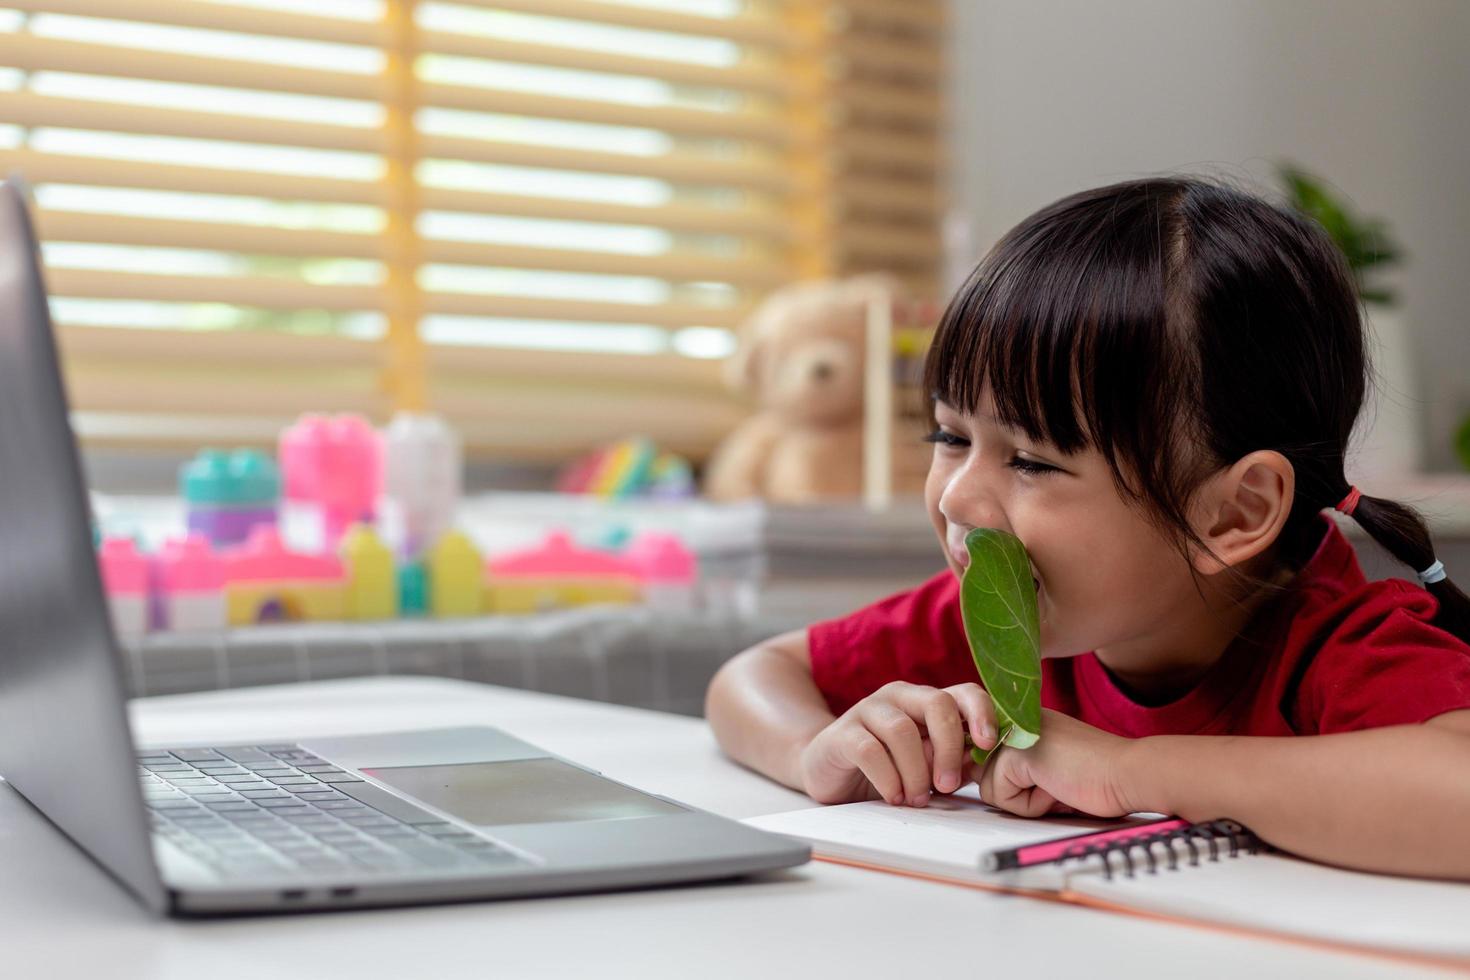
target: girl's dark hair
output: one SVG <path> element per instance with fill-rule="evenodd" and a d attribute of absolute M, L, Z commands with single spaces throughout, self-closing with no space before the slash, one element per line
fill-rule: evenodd
<path fill-rule="evenodd" d="M 1189 525 L 1186 506 L 1205 477 L 1257 449 L 1278 451 L 1295 467 L 1296 491 L 1280 540 L 1279 556 L 1293 568 L 1305 563 L 1322 536 L 1319 512 L 1340 502 L 1351 490 L 1344 475 L 1344 453 L 1364 399 L 1369 370 L 1356 290 L 1343 256 L 1323 230 L 1308 219 L 1236 189 L 1197 179 L 1176 177 L 1130 181 L 1071 195 L 1034 214 L 1008 233 L 980 263 L 947 306 L 925 363 L 925 389 L 960 412 L 974 412 L 988 390 L 1000 421 L 1067 453 L 1094 447 L 1109 464 L 1120 491 L 1183 549 L 1206 547 Z M 1427 528 L 1413 508 L 1363 494 L 1352 515 L 1374 540 L 1417 572 L 1436 561 Z M 1436 625 L 1470 641 L 1470 599 L 1447 579 L 1428 586 L 1441 605 Z"/>

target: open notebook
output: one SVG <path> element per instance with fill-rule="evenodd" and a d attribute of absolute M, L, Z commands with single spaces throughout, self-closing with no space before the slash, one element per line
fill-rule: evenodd
<path fill-rule="evenodd" d="M 926 809 L 902 808 L 878 802 L 812 808 L 748 819 L 749 825 L 809 841 L 817 858 L 890 872 L 923 876 L 976 887 L 1019 892 L 1091 906 L 1441 962 L 1470 968 L 1470 885 L 1349 872 L 1273 853 L 1240 852 L 1231 858 L 1229 846 L 1221 846 L 1214 861 L 1201 846 L 1197 864 L 1183 851 L 1173 871 L 1161 857 L 1154 872 L 1135 858 L 1136 872 L 1130 877 L 1114 861 L 1112 877 L 1106 876 L 1098 859 L 988 874 L 980 869 L 985 853 L 1117 825 L 1117 821 L 1066 819 L 1029 820 L 1003 813 L 981 803 L 973 785 L 950 797 L 936 797 Z"/>

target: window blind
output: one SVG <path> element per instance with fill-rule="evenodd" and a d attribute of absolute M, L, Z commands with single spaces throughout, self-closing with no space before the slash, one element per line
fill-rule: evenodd
<path fill-rule="evenodd" d="M 790 279 L 888 269 L 931 296 L 939 263 L 940 4 L 935 0 L 787 0 L 783 2 L 556 0 L 319 0 L 311 5 L 272 0 L 0 0 L 0 167 L 30 180 L 79 429 L 86 441 L 132 444 L 264 443 L 301 410 L 358 411 L 380 420 L 398 408 L 434 408 L 462 429 L 469 447 L 508 457 L 555 460 L 615 437 L 639 433 L 699 458 L 744 412 L 720 386 L 718 358 L 732 346 L 731 332 L 766 292 Z"/>

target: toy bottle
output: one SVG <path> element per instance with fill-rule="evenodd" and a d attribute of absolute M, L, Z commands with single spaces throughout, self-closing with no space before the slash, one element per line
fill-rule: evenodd
<path fill-rule="evenodd" d="M 185 503 L 187 525 L 190 532 L 198 532 L 218 547 L 245 542 L 254 526 L 276 523 L 281 477 L 274 462 L 258 451 L 242 450 L 229 453 L 207 449 L 181 468 L 179 477 L 180 493 Z"/>
<path fill-rule="evenodd" d="M 438 415 L 397 413 L 382 434 L 384 465 L 384 495 L 382 513 L 386 538 L 401 557 L 418 560 L 430 546 L 452 527 L 462 494 L 462 454 L 459 438 Z"/>
<path fill-rule="evenodd" d="M 461 532 L 451 532 L 442 536 L 429 553 L 426 560 L 430 594 L 429 600 L 430 610 L 435 617 L 443 618 L 475 616 L 480 612 L 482 595 L 484 590 L 481 556 L 466 535 Z"/>
<path fill-rule="evenodd" d="M 347 606 L 347 618 L 357 620 L 379 620 L 396 618 L 398 611 L 398 587 L 392 552 L 366 524 L 356 524 L 349 530 L 343 540 L 341 552 L 348 573 Z"/>

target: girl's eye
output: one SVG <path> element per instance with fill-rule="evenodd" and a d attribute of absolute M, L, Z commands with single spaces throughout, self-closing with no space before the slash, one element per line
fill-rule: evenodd
<path fill-rule="evenodd" d="M 1053 466 L 1018 456 L 1013 458 L 1009 465 L 1016 470 L 1033 476 L 1059 472 L 1061 471 Z"/>
<path fill-rule="evenodd" d="M 962 448 L 968 445 L 968 440 L 939 428 L 937 428 L 924 437 L 923 441 L 953 448 Z"/>

